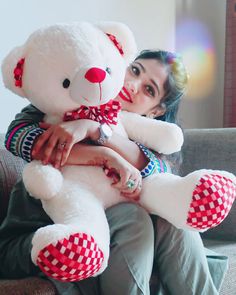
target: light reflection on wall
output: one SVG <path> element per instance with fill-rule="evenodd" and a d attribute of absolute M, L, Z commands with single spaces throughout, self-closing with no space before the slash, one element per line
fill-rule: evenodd
<path fill-rule="evenodd" d="M 212 39 L 207 29 L 208 28 L 198 21 L 188 19 L 181 22 L 177 24 L 176 37 L 176 51 L 182 55 L 183 59 L 188 71 L 189 75 L 189 84 L 186 99 L 195 99 L 197 100 L 205 98 L 210 94 L 214 86 L 215 82 L 215 75 L 216 65 L 214 48 Z"/>

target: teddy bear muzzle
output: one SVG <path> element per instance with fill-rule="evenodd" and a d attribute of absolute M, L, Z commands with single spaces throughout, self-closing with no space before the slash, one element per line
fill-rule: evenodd
<path fill-rule="evenodd" d="M 114 83 L 110 75 L 107 72 L 105 67 L 104 70 L 102 66 L 92 65 L 85 68 L 81 68 L 77 73 L 74 78 L 71 82 L 70 87 L 70 95 L 72 100 L 77 103 L 81 105 L 90 106 L 101 105 L 107 103 L 110 99 L 115 97 L 116 95 L 112 86 L 113 82 Z"/>

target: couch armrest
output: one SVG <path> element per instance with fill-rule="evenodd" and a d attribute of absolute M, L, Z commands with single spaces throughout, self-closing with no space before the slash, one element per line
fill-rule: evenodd
<path fill-rule="evenodd" d="M 220 128 L 218 129 L 189 129 L 185 131 L 185 142 L 182 149 L 183 161 L 181 168 L 181 174 L 185 175 L 195 170 L 204 168 L 208 169 L 225 170 L 236 174 L 236 128 Z M 204 233 L 202 237 L 217 239 L 232 240 L 236 241 L 236 201 L 235 201 L 231 210 L 227 217 L 219 226 Z"/>
<path fill-rule="evenodd" d="M 8 152 L 3 145 L 3 141 L 4 135 L 0 133 L 0 225 L 6 214 L 8 203 L 10 192 L 13 186 L 16 182 L 21 176 L 22 168 L 23 170 L 24 161 Z"/>

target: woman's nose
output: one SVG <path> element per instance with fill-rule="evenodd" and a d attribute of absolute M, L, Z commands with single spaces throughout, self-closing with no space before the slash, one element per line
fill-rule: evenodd
<path fill-rule="evenodd" d="M 126 86 L 131 93 L 136 94 L 138 91 L 138 81 L 128 81 Z"/>

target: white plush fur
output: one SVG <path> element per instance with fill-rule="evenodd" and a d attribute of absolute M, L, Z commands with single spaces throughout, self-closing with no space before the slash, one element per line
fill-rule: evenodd
<path fill-rule="evenodd" d="M 75 23 L 71 24 L 60 24 L 43 28 L 33 33 L 23 46 L 13 50 L 4 61 L 2 68 L 5 86 L 19 95 L 26 97 L 30 102 L 46 114 L 45 121 L 50 122 L 61 122 L 65 112 L 76 109 L 83 104 L 92 105 L 103 104 L 116 97 L 122 87 L 127 64 L 131 61 L 136 49 L 133 35 L 125 25 L 116 23 L 101 23 L 96 26 L 88 23 Z M 24 168 L 23 178 L 27 189 L 31 195 L 42 200 L 43 208 L 55 224 L 39 229 L 33 239 L 32 259 L 35 263 L 40 250 L 47 245 L 77 232 L 84 232 L 93 236 L 105 256 L 104 265 L 97 275 L 105 269 L 109 255 L 109 229 L 103 209 L 127 200 L 119 195 L 119 191 L 111 187 L 110 181 L 99 167 L 72 166 L 65 166 L 60 171 L 50 166 L 45 166 L 37 161 L 33 161 Z M 188 228 L 186 220 L 193 191 L 199 179 L 209 171 L 201 170 L 182 178 L 168 173 L 155 175 L 143 180 L 143 187 L 140 204 L 150 212 L 161 216 L 181 228 Z M 115 130 L 151 148 L 162 153 L 169 154 L 180 150 L 183 142 L 183 135 L 181 129 L 176 125 L 149 119 L 130 113 L 123 113 L 120 122 Z M 90 67 L 110 68 L 112 73 L 99 85 L 90 83 L 84 78 L 84 74 Z M 25 59 L 22 89 L 15 87 L 12 73 L 17 61 L 24 57 Z M 110 33 L 116 36 L 123 48 L 125 54 L 122 57 L 117 49 L 105 33 Z M 66 89 L 62 87 L 62 83 L 65 78 L 70 79 L 70 87 Z M 231 178 L 235 183 L 235 177 L 231 174 L 225 174 Z"/>

